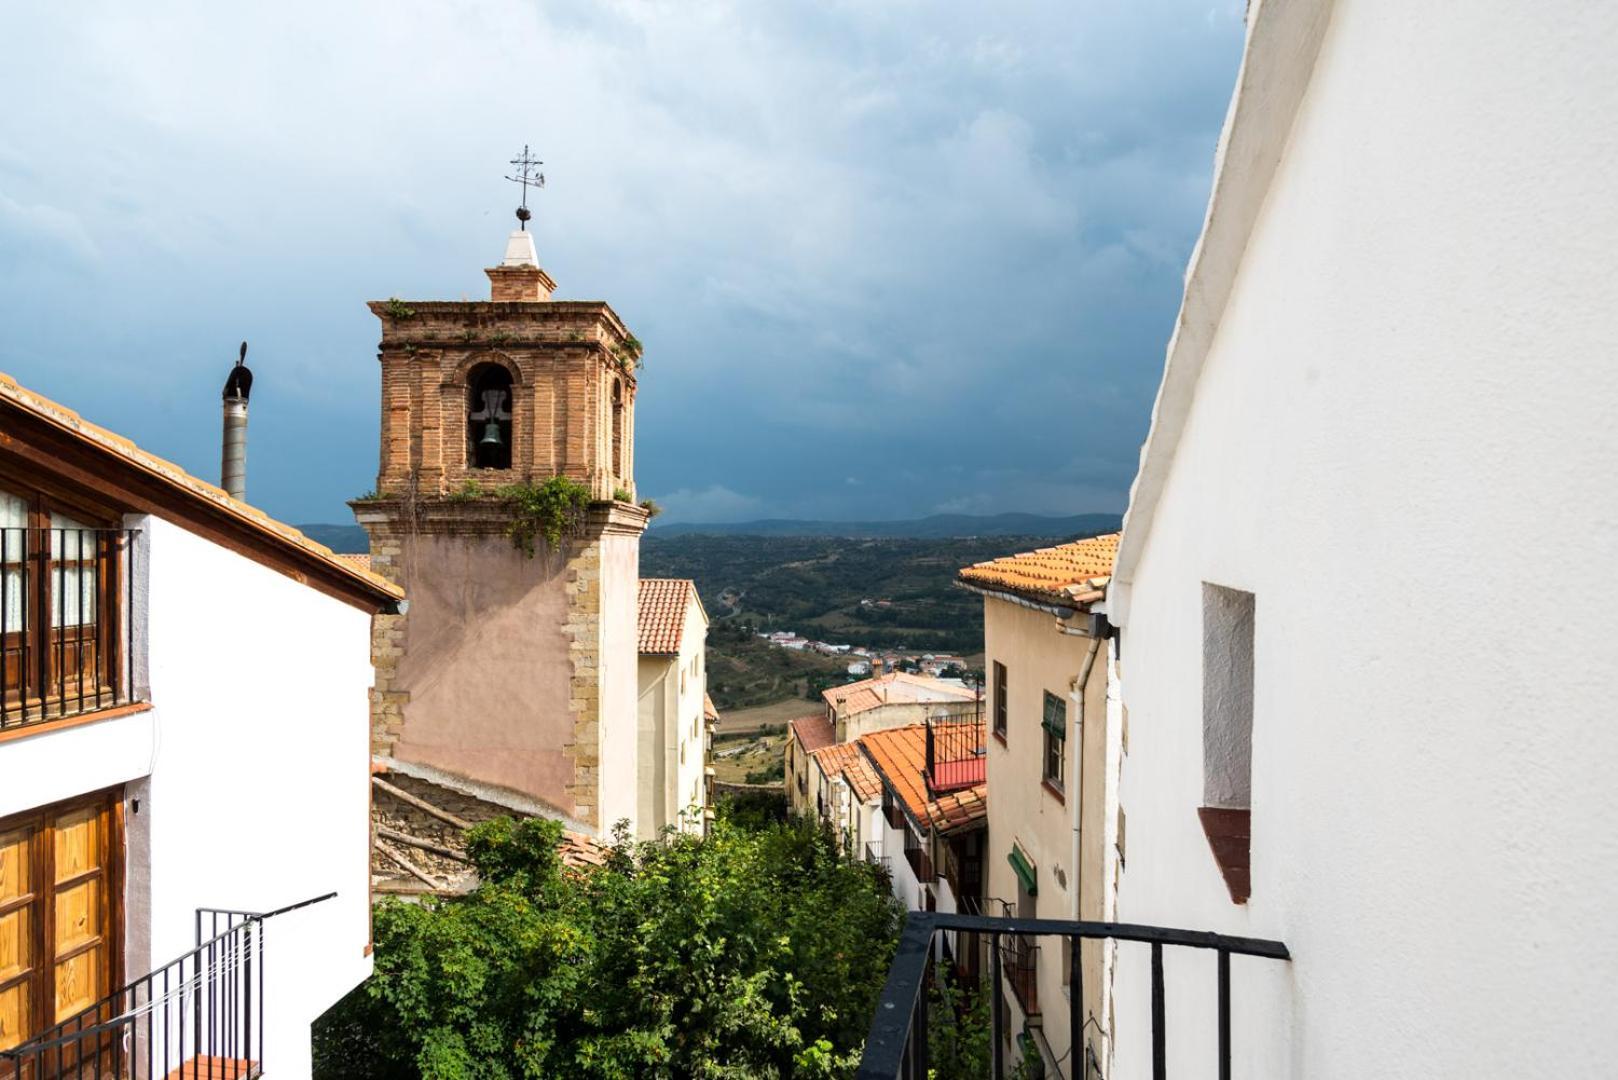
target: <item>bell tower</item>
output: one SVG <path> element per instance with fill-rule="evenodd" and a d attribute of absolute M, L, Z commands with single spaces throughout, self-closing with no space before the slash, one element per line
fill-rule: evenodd
<path fill-rule="evenodd" d="M 557 285 L 538 261 L 525 205 L 499 264 L 488 269 L 489 301 L 372 301 L 368 307 L 380 322 L 381 422 L 380 465 L 375 492 L 350 504 L 369 534 L 372 568 L 406 589 L 405 612 L 377 618 L 374 628 L 373 753 L 404 769 L 414 767 L 516 792 L 599 834 L 636 812 L 638 550 L 649 514 L 634 501 L 634 407 L 641 346 L 606 302 L 552 299 Z M 588 490 L 588 506 L 561 541 L 525 553 L 509 534 L 518 500 L 554 477 L 565 477 Z"/>

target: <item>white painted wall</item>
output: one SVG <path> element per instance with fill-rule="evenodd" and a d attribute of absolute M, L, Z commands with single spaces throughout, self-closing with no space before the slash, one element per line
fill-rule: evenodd
<path fill-rule="evenodd" d="M 1614 786 L 1618 551 L 1618 379 L 1608 323 L 1618 304 L 1618 212 L 1612 194 L 1618 114 L 1618 9 L 1610 5 L 1467 5 L 1337 0 L 1308 89 L 1245 252 L 1202 370 L 1149 532 L 1132 507 L 1116 588 L 1128 743 L 1119 796 L 1127 822 L 1119 919 L 1280 938 L 1294 951 L 1293 963 L 1235 962 L 1236 1076 L 1317 1077 L 1605 1076 L 1618 1052 L 1614 895 L 1618 895 L 1618 786 Z M 1231 903 L 1195 817 L 1202 794 L 1202 583 L 1255 593 L 1252 900 Z M 1212 1075 L 1214 958 L 1168 956 L 1169 1075 Z M 1150 1076 L 1146 949 L 1118 948 L 1116 1078 Z M 1227 160 L 1226 193 L 1247 163 Z"/>
<path fill-rule="evenodd" d="M 369 767 L 367 691 L 371 683 L 369 615 L 158 518 L 130 518 L 128 525 L 142 530 L 137 570 L 146 626 L 136 632 L 137 663 L 146 662 L 154 707 L 149 711 L 22 738 L 0 745 L 0 817 L 119 784 L 125 785 L 126 855 L 126 978 L 135 978 L 193 948 L 198 906 L 264 911 L 335 890 L 338 898 L 266 924 L 265 1051 L 266 1077 L 308 1076 L 311 1021 L 369 974 Z"/>
<path fill-rule="evenodd" d="M 653 838 L 670 824 L 686 832 L 701 833 L 704 828 L 702 810 L 706 803 L 705 767 L 708 759 L 706 724 L 704 713 L 706 617 L 694 596 L 686 612 L 679 655 L 640 655 L 638 667 L 638 835 L 643 839 Z"/>
<path fill-rule="evenodd" d="M 150 541 L 148 653 L 157 753 L 139 814 L 126 817 L 134 851 L 138 833 L 149 850 L 150 957 L 160 964 L 194 945 L 193 910 L 200 906 L 266 910 L 335 890 L 338 898 L 266 923 L 265 1062 L 267 1078 L 308 1076 L 310 1022 L 369 974 L 369 745 L 367 693 L 371 683 L 370 615 L 161 520 L 147 519 Z"/>
<path fill-rule="evenodd" d="M 638 645 L 639 537 L 608 532 L 600 538 L 601 670 L 599 722 L 599 821 L 601 833 L 606 838 L 620 820 L 627 820 L 634 836 L 638 817 Z"/>

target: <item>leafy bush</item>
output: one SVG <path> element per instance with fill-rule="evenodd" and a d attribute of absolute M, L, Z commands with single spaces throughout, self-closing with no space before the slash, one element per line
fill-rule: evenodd
<path fill-rule="evenodd" d="M 619 838 L 602 869 L 579 875 L 564 871 L 557 856 L 558 824 L 540 820 L 488 822 L 474 830 L 467 846 L 482 881 L 468 896 L 413 905 L 384 900 L 375 911 L 375 974 L 315 1024 L 316 1077 L 462 1080 L 531 1077 L 845 1077 L 851 1074 L 896 942 L 900 914 L 874 868 L 840 858 L 830 837 L 805 821 L 745 829 L 722 815 L 709 838 L 674 835 L 638 845 Z"/>
<path fill-rule="evenodd" d="M 556 476 L 538 484 L 510 484 L 499 489 L 498 495 L 513 510 L 513 519 L 506 532 L 516 547 L 531 558 L 535 555 L 537 539 L 543 538 L 550 548 L 557 549 L 563 536 L 575 534 L 582 524 L 585 511 L 592 500 L 590 488 L 566 477 Z"/>

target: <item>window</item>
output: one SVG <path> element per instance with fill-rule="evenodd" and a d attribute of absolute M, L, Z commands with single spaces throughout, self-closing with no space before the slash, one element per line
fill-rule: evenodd
<path fill-rule="evenodd" d="M 0 821 L 0 1050 L 11 1049 L 49 1027 L 74 1016 L 102 999 L 119 981 L 121 913 L 116 869 L 123 861 L 116 809 L 118 795 L 110 793 L 32 811 Z"/>
<path fill-rule="evenodd" d="M 58 502 L 54 497 L 16 485 L 0 492 L 0 727 L 91 711 L 126 700 L 127 673 L 120 659 L 120 565 L 126 537 L 110 512 L 100 515 Z"/>
<path fill-rule="evenodd" d="M 484 363 L 473 368 L 468 377 L 468 431 L 469 464 L 477 468 L 510 469 L 512 460 L 511 373 L 503 366 L 493 363 Z"/>
<path fill-rule="evenodd" d="M 1044 736 L 1043 779 L 1058 788 L 1063 787 L 1065 780 L 1066 700 L 1046 690 L 1043 695 L 1042 727 Z"/>
<path fill-rule="evenodd" d="M 1253 593 L 1203 583 L 1203 713 L 1204 794 L 1199 816 L 1209 843 L 1233 901 L 1244 904 L 1249 894 L 1251 766 L 1253 709 L 1255 600 Z"/>
<path fill-rule="evenodd" d="M 1004 740 L 1007 734 L 1007 671 L 1005 665 L 997 661 L 993 665 L 993 732 Z"/>

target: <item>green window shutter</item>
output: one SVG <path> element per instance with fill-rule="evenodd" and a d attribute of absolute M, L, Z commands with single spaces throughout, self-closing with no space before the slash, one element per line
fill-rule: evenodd
<path fill-rule="evenodd" d="M 1044 694 L 1042 727 L 1056 738 L 1066 738 L 1066 701 L 1046 690 Z"/>
<path fill-rule="evenodd" d="M 1037 875 L 1034 867 L 1018 846 L 1014 844 L 1008 856 L 1008 860 L 1014 871 L 1021 882 L 1025 891 L 1031 896 L 1037 895 Z"/>

